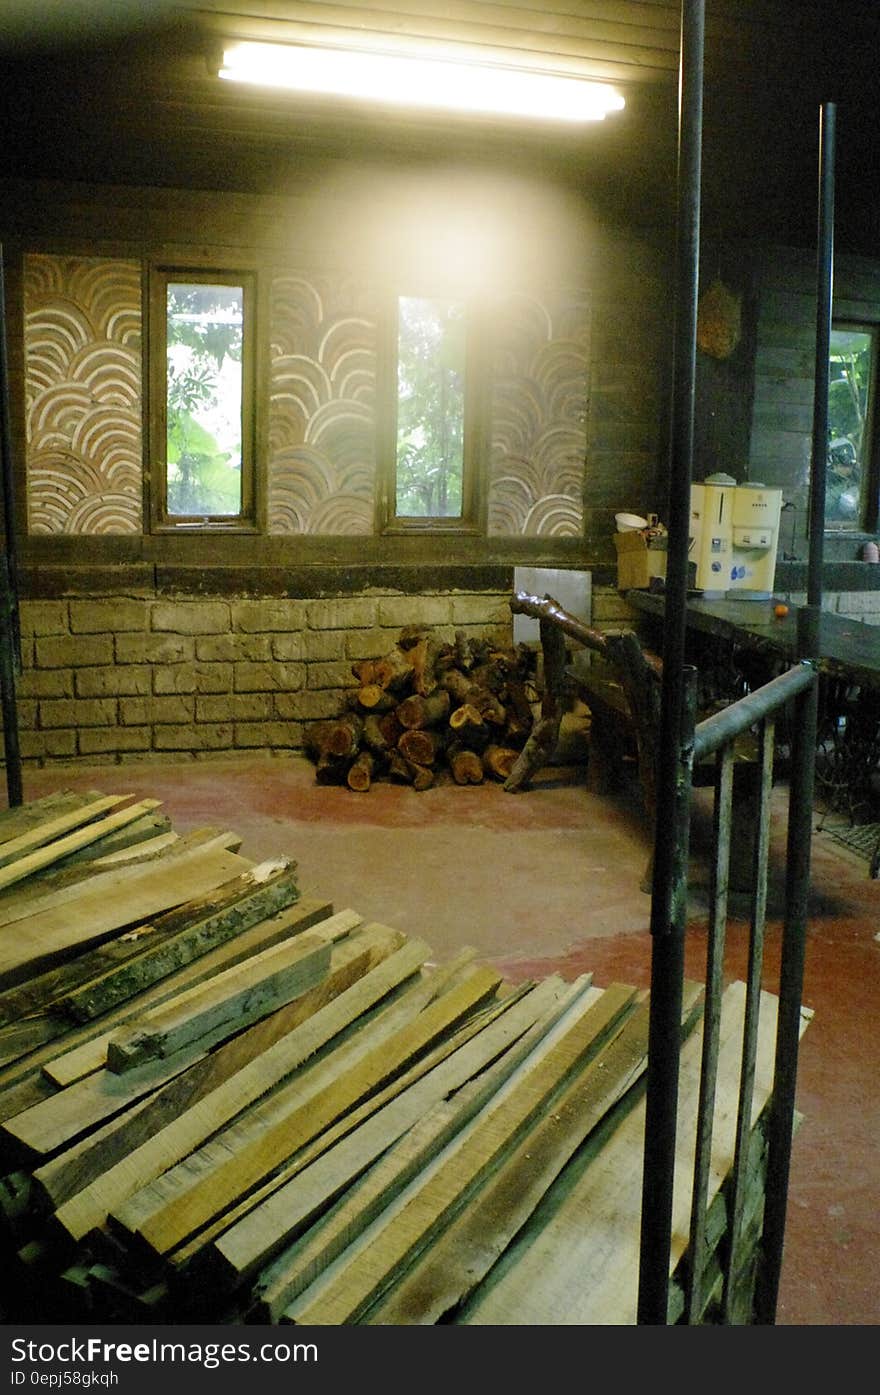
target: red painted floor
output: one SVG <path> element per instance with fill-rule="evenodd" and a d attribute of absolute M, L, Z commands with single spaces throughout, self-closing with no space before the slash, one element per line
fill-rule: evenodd
<path fill-rule="evenodd" d="M 440 961 L 469 944 L 516 980 L 558 971 L 570 978 L 590 969 L 600 986 L 616 979 L 647 987 L 650 975 L 649 899 L 639 888 L 650 850 L 640 810 L 627 797 L 599 798 L 578 781 L 547 781 L 514 796 L 495 785 L 459 787 L 449 783 L 421 793 L 383 781 L 364 794 L 315 785 L 313 768 L 301 758 L 241 758 L 24 770 L 25 800 L 63 787 L 159 798 L 179 833 L 205 824 L 240 834 L 243 854 L 256 860 L 282 854 L 296 859 L 302 889 L 426 939 Z M 869 879 L 867 863 L 819 830 L 813 839 L 810 923 L 803 997 L 815 1015 L 801 1044 L 797 1103 L 804 1120 L 794 1141 L 787 1234 L 777 1320 L 780 1325 L 854 1325 L 880 1322 L 878 1195 L 880 1191 L 880 882 Z M 685 971 L 701 978 L 705 953 L 705 877 L 698 867 L 704 812 L 698 801 L 692 835 L 695 865 Z M 776 991 L 780 888 L 784 871 L 784 829 L 779 815 L 773 842 L 764 986 Z M 747 924 L 731 917 L 726 968 L 729 978 L 745 975 Z"/>

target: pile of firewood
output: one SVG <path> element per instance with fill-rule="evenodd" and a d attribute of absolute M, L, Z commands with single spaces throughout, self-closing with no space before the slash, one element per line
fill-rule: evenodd
<path fill-rule="evenodd" d="M 361 660 L 351 666 L 357 685 L 347 696 L 348 708 L 339 717 L 314 723 L 305 736 L 305 750 L 315 764 L 317 781 L 326 784 L 347 784 L 353 791 L 367 791 L 374 779 L 383 777 L 424 790 L 446 775 L 460 785 L 481 783 L 486 776 L 507 782 L 533 729 L 535 706 L 539 699 L 536 651 L 525 644 L 505 651 L 458 631 L 453 642 L 444 641 L 416 626 L 404 628 L 394 648 L 384 658 Z"/>

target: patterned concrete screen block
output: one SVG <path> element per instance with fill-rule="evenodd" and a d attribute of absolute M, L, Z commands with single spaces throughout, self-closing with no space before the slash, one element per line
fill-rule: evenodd
<path fill-rule="evenodd" d="M 590 624 L 592 603 L 591 590 L 591 573 L 587 571 L 539 568 L 514 568 L 514 590 L 542 597 L 549 595 L 564 608 L 579 619 Z M 513 619 L 513 633 L 514 643 L 534 643 L 540 641 L 539 621 L 529 616 L 515 615 Z"/>
<path fill-rule="evenodd" d="M 583 494 L 587 439 L 586 431 L 590 365 L 591 299 L 587 291 L 567 288 L 539 298 L 522 294 L 502 300 L 494 307 L 490 477 L 488 505 L 488 533 L 492 536 L 580 537 L 583 529 Z"/>
<path fill-rule="evenodd" d="M 141 269 L 136 261 L 31 255 L 25 257 L 25 368 L 27 411 L 27 497 L 29 530 L 36 534 L 133 534 L 142 529 Z"/>
<path fill-rule="evenodd" d="M 306 278 L 292 274 L 275 276 L 272 286 L 271 360 L 269 398 L 269 430 L 268 527 L 270 534 L 368 534 L 372 532 L 376 465 L 375 447 L 376 314 L 369 291 L 337 276 Z"/>

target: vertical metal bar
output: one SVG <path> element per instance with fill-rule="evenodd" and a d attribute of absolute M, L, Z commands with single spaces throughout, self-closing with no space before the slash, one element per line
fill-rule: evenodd
<path fill-rule="evenodd" d="M 733 1323 L 737 1277 L 740 1267 L 741 1236 L 744 1208 L 757 1050 L 766 913 L 767 871 L 770 829 L 770 803 L 772 791 L 774 748 L 774 723 L 769 717 L 760 724 L 760 790 L 753 865 L 752 916 L 747 976 L 737 1122 L 728 1214 L 727 1255 L 722 1300 L 723 1318 L 726 1323 Z"/>
<path fill-rule="evenodd" d="M 652 946 L 651 989 L 638 1307 L 636 1320 L 643 1324 L 667 1324 L 671 1219 L 677 1112 L 689 814 L 695 682 L 693 673 L 686 679 L 684 660 L 690 492 L 693 458 L 697 306 L 699 271 L 703 62 L 705 19 L 704 0 L 682 0 L 677 188 L 676 274 L 670 448 L 669 530 L 657 790 L 651 920 Z"/>
<path fill-rule="evenodd" d="M 819 683 L 815 681 L 797 701 L 794 717 L 789 802 L 785 916 L 782 939 L 779 1006 L 774 1082 L 768 1137 L 768 1160 L 761 1260 L 757 1277 L 754 1307 L 755 1323 L 767 1325 L 775 1321 L 783 1254 L 799 1045 L 809 887 Z M 810 552 L 808 566 L 808 605 L 798 613 L 798 639 L 801 656 L 814 663 L 819 658 L 828 412 L 828 367 L 833 290 L 835 105 L 827 102 L 820 109 L 817 275 L 817 317 L 810 501 Z"/>
<path fill-rule="evenodd" d="M 820 109 L 819 142 L 819 178 L 817 248 L 817 311 L 815 357 L 815 369 L 809 515 L 809 541 L 807 591 L 807 604 L 817 606 L 821 605 L 828 437 L 828 398 L 830 343 L 833 297 L 835 144 L 836 106 L 826 102 Z"/>
<path fill-rule="evenodd" d="M 726 934 L 734 768 L 733 745 L 731 741 L 717 755 L 713 816 L 713 859 L 712 866 L 701 1067 L 690 1228 L 690 1262 L 686 1279 L 685 1308 L 687 1322 L 693 1326 L 700 1321 L 704 1305 L 704 1273 L 706 1261 L 706 1227 L 709 1180 L 719 1048 L 724 953 Z"/>
<path fill-rule="evenodd" d="M 20 624 L 19 620 L 14 505 L 12 478 L 11 423 L 9 404 L 6 341 L 5 282 L 2 249 L 0 245 L 0 475 L 2 479 L 2 500 L 4 543 L 0 564 L 0 702 L 2 706 L 4 749 L 8 803 L 12 807 L 23 803 L 20 749 L 15 685 L 16 673 L 21 666 Z"/>

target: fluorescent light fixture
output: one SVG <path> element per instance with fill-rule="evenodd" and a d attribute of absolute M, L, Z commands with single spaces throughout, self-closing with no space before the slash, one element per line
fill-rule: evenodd
<path fill-rule="evenodd" d="M 533 117 L 577 123 L 604 119 L 606 113 L 624 108 L 624 98 L 608 84 L 531 70 L 428 56 L 326 47 L 244 42 L 225 49 L 219 76 L 226 79 L 292 89 L 301 92 L 335 95 L 409 107 L 449 109 L 476 113 Z"/>

